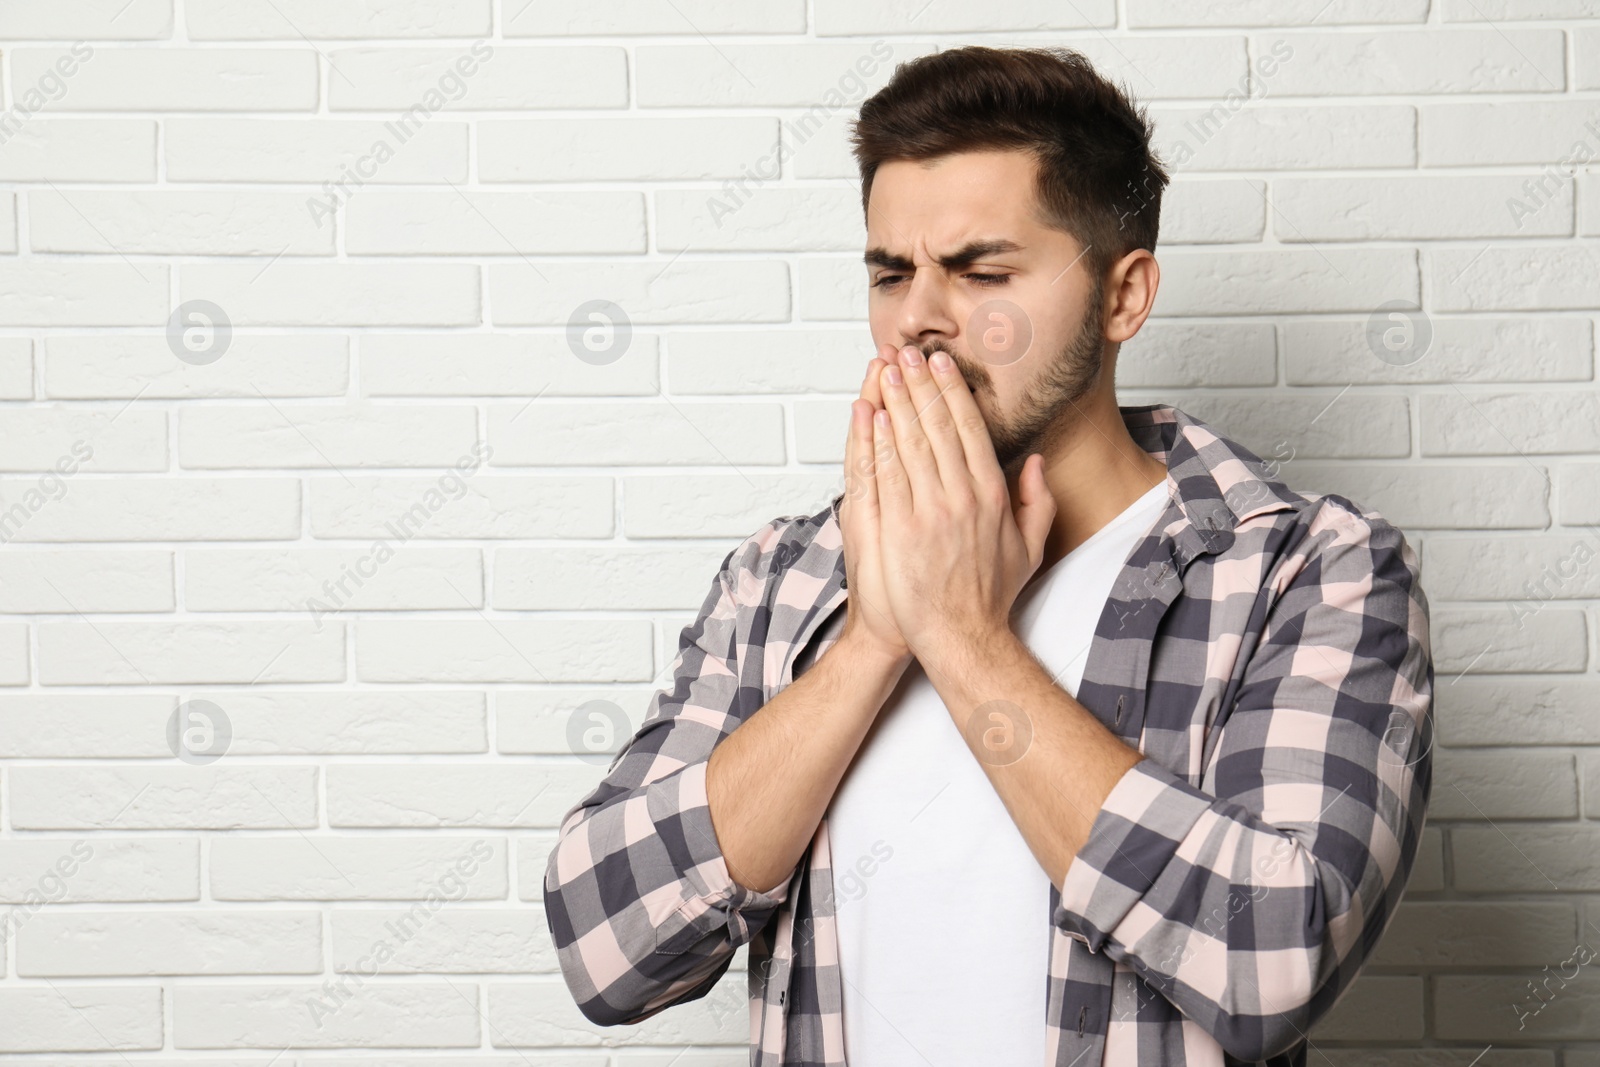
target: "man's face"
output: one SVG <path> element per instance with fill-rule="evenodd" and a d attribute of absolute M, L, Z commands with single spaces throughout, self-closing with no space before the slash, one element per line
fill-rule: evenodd
<path fill-rule="evenodd" d="M 882 165 L 875 174 L 870 197 L 867 232 L 869 322 L 874 344 L 917 345 L 925 357 L 942 349 L 957 363 L 984 416 L 1002 468 L 1013 475 L 1031 452 L 1044 450 L 1054 434 L 1070 424 L 1077 401 L 1097 381 L 1103 358 L 1102 295 L 1078 241 L 1040 219 L 1034 189 L 1036 162 L 1021 151 L 986 151 L 951 155 L 926 162 L 894 161 Z"/>

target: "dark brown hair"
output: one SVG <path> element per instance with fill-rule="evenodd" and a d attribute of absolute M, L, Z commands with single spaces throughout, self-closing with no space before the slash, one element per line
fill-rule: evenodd
<path fill-rule="evenodd" d="M 1150 146 L 1151 128 L 1146 117 L 1122 89 L 1098 73 L 1084 55 L 1064 48 L 1004 49 L 970 46 L 934 53 L 900 64 L 887 84 L 863 103 L 852 129 L 852 144 L 861 174 L 863 211 L 867 211 L 874 176 L 880 164 L 893 160 L 925 160 L 963 151 L 1015 149 L 1030 151 L 1038 162 L 1037 198 L 1048 224 L 1069 233 L 1088 250 L 1085 257 L 1100 280 L 1112 263 L 1135 248 L 1156 249 L 1161 194 L 1169 178 Z"/>

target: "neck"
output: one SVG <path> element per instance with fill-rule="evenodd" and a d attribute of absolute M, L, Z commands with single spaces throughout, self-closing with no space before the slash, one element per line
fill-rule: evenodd
<path fill-rule="evenodd" d="M 1035 578 L 1107 524 L 1151 488 L 1166 478 L 1166 466 L 1143 450 L 1129 434 L 1118 409 L 1113 388 L 1096 386 L 1067 413 L 1067 420 L 1043 451 L 1044 476 L 1058 509 Z"/>

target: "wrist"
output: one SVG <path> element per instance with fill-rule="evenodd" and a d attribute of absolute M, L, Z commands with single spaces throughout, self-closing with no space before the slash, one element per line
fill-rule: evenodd
<path fill-rule="evenodd" d="M 912 660 L 913 656 L 909 648 L 893 648 L 865 630 L 847 624 L 840 636 L 830 650 L 838 658 L 848 660 L 853 668 L 874 675 L 898 676 Z"/>

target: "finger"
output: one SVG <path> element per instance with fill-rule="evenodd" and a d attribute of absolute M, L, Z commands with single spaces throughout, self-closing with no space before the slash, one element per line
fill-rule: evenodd
<path fill-rule="evenodd" d="M 884 411 L 874 412 L 872 419 L 875 479 L 879 512 L 885 523 L 903 523 L 909 516 L 912 509 L 912 489 L 899 454 L 890 415 Z"/>
<path fill-rule="evenodd" d="M 972 477 L 977 481 L 1004 480 L 1004 474 L 1000 469 L 986 422 L 959 369 L 947 353 L 937 351 L 929 362 L 934 379 L 944 386 L 943 397 L 950 411 L 962 443 Z"/>
<path fill-rule="evenodd" d="M 847 436 L 846 469 L 847 501 L 852 502 L 853 514 L 856 510 L 869 521 L 875 520 L 879 506 L 875 479 L 872 468 L 873 439 L 871 422 L 876 409 L 866 405 L 858 398 L 851 406 L 849 432 Z"/>
<path fill-rule="evenodd" d="M 943 389 L 958 388 L 950 383 L 937 381 L 915 346 L 907 346 L 899 351 L 899 361 L 916 414 L 914 424 L 926 438 L 935 459 L 941 482 L 946 492 L 956 499 L 971 499 L 973 482 L 963 443 L 956 429 L 952 413 L 941 393 Z"/>
<path fill-rule="evenodd" d="M 883 408 L 883 400 L 879 377 L 883 368 L 890 363 L 896 362 L 896 347 L 889 343 L 883 343 L 878 346 L 877 354 L 868 366 L 868 375 L 861 395 L 872 402 L 875 408 Z"/>
<path fill-rule="evenodd" d="M 931 443 L 919 423 L 902 367 L 897 361 L 886 368 L 881 376 L 881 384 L 898 462 L 903 467 L 913 501 L 932 502 L 944 493 L 943 484 Z"/>
<path fill-rule="evenodd" d="M 1031 569 L 1036 569 L 1042 560 L 1045 543 L 1057 511 L 1057 504 L 1043 475 L 1043 455 L 1036 453 L 1029 456 L 1025 462 L 1018 480 L 1020 504 L 1013 514 L 1026 546 Z"/>

